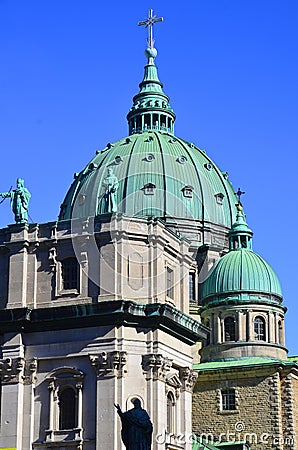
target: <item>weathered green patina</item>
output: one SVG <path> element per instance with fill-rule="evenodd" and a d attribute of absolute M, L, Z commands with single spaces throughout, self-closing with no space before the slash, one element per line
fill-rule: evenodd
<path fill-rule="evenodd" d="M 238 205 L 237 219 L 233 225 L 229 234 L 230 242 L 230 251 L 217 261 L 209 273 L 203 284 L 202 291 L 202 302 L 205 307 L 215 306 L 217 304 L 239 303 L 244 302 L 257 303 L 261 301 L 266 303 L 279 305 L 282 301 L 282 290 L 277 276 L 269 264 L 260 256 L 252 251 L 251 239 L 253 234 L 247 225 L 242 208 Z"/>
<path fill-rule="evenodd" d="M 297 367 L 298 369 L 298 364 L 292 358 L 288 358 L 288 360 L 281 360 L 272 358 L 258 357 L 245 357 L 238 359 L 228 359 L 221 361 L 214 361 L 197 364 L 193 365 L 193 368 L 199 372 L 211 371 L 218 370 L 226 370 L 244 368 L 242 369 L 257 367 L 261 368 L 270 366 L 293 367 Z"/>
<path fill-rule="evenodd" d="M 169 98 L 162 90 L 163 86 L 159 79 L 155 62 L 157 51 L 153 46 L 149 46 L 145 53 L 148 60 L 139 93 L 133 98 L 133 105 L 127 116 L 130 135 L 114 143 L 108 143 L 105 149 L 98 151 L 96 155 L 79 174 L 75 174 L 75 178 L 61 206 L 59 220 L 88 217 L 115 211 L 111 206 L 107 206 L 107 199 L 104 180 L 108 169 L 112 169 L 119 183 L 113 199 L 117 206 L 117 212 L 134 217 L 152 216 L 177 220 L 198 220 L 203 222 L 219 224 L 229 229 L 235 220 L 235 205 L 237 198 L 226 172 L 222 172 L 205 153 L 193 144 L 174 136 L 174 127 L 175 115 L 169 103 Z"/>
<path fill-rule="evenodd" d="M 159 131 L 148 131 L 130 136 L 107 146 L 103 151 L 99 152 L 75 178 L 62 204 L 59 220 L 93 216 L 107 213 L 105 200 L 100 200 L 105 192 L 103 185 L 108 167 L 112 168 L 119 183 L 117 194 L 117 211 L 130 216 L 144 217 L 148 216 L 163 217 L 171 217 L 179 219 L 191 219 L 220 224 L 230 228 L 235 219 L 235 205 L 236 198 L 233 188 L 227 177 L 210 159 L 205 152 L 184 140 Z M 149 195 L 146 190 L 147 184 L 151 184 L 151 191 Z M 223 194 L 223 199 L 218 198 L 218 194 Z"/>
<path fill-rule="evenodd" d="M 18 224 L 28 223 L 28 208 L 29 202 L 31 195 L 27 188 L 24 187 L 24 180 L 18 177 L 17 182 L 17 188 L 13 190 L 7 191 L 9 192 L 0 193 L 0 196 L 4 199 L 9 197 L 11 200 L 11 205 L 12 211 L 15 216 L 15 222 Z"/>

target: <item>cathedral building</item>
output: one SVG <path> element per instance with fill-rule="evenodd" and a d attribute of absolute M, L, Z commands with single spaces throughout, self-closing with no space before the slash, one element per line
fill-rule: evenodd
<path fill-rule="evenodd" d="M 58 220 L 42 224 L 28 223 L 23 201 L 24 181 L 14 192 L 2 194 L 11 197 L 16 223 L 0 229 L 0 368 L 1 384 L 0 449 L 35 450 L 119 450 L 124 448 L 121 438 L 121 424 L 114 404 L 119 404 L 123 411 L 131 409 L 133 400 L 138 399 L 153 421 L 152 450 L 228 449 L 295 450 L 298 444 L 298 363 L 287 355 L 284 336 L 284 316 L 286 311 L 278 278 L 269 264 L 252 250 L 253 232 L 249 229 L 240 199 L 228 178 L 203 150 L 174 133 L 176 117 L 158 76 L 152 27 L 159 19 L 150 12 L 143 24 L 149 29 L 144 75 L 127 116 L 128 136 L 104 146 L 75 177 L 62 203 Z M 26 189 L 27 205 L 31 195 Z"/>

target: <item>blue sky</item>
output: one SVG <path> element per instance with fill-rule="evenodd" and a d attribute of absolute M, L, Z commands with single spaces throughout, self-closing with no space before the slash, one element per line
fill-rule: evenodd
<path fill-rule="evenodd" d="M 298 119 L 298 29 L 297 24 L 298 4 L 297 0 L 186 0 L 116 1 L 104 2 L 93 0 L 0 0 L 0 134 L 1 168 L 0 191 L 8 190 L 18 176 L 23 177 L 31 193 L 30 215 L 35 223 L 55 220 L 74 173 L 79 171 L 107 142 L 112 142 L 127 135 L 126 115 L 142 78 L 146 40 L 145 30 L 137 26 L 138 20 L 144 20 L 150 7 L 166 20 L 155 27 L 156 46 L 159 52 L 156 60 L 160 78 L 177 116 L 176 135 L 194 143 L 206 151 L 222 170 L 227 171 L 236 190 L 240 186 L 246 193 L 243 198 L 248 223 L 255 233 L 254 247 L 275 269 L 282 283 L 285 303 L 289 309 L 287 316 L 287 343 L 291 354 L 298 354 L 296 327 L 298 312 L 296 287 L 298 254 L 296 230 L 298 216 L 296 202 L 297 179 Z M 9 202 L 5 201 L 0 207 L 0 227 L 13 222 Z"/>

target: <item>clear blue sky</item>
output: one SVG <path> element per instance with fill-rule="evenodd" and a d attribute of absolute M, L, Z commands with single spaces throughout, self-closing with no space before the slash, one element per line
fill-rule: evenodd
<path fill-rule="evenodd" d="M 243 199 L 248 223 L 255 233 L 254 247 L 275 269 L 282 283 L 285 303 L 289 309 L 287 316 L 287 343 L 291 354 L 298 354 L 296 325 L 298 317 L 297 278 L 297 212 L 298 80 L 298 0 L 162 0 L 101 1 L 95 0 L 0 0 L 0 133 L 1 167 L 0 191 L 8 190 L 18 176 L 22 176 L 32 194 L 30 214 L 35 222 L 55 221 L 61 203 L 73 177 L 93 156 L 96 149 L 127 135 L 126 115 L 143 74 L 146 31 L 136 24 L 145 18 L 150 7 L 166 20 L 155 27 L 156 46 L 159 52 L 157 59 L 160 78 L 177 116 L 176 134 L 206 150 L 222 170 L 228 171 L 235 188 L 241 187 L 246 193 Z M 0 227 L 13 222 L 9 202 L 5 201 L 0 207 Z"/>

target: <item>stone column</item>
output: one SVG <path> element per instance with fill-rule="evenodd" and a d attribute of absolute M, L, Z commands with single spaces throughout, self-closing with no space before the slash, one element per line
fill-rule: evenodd
<path fill-rule="evenodd" d="M 0 360 L 0 371 L 2 388 L 1 403 L 1 409 L 2 413 L 1 418 L 1 446 L 9 448 L 15 448 L 20 449 L 24 448 L 23 443 L 24 397 L 24 386 L 22 383 L 22 377 L 24 370 L 25 360 L 21 356 L 16 358 L 5 358 Z"/>
<path fill-rule="evenodd" d="M 34 409 L 35 405 L 34 396 L 34 389 L 36 381 L 37 365 L 37 359 L 33 357 L 33 359 L 25 361 L 22 378 L 23 390 L 24 395 L 23 408 L 23 419 L 22 442 L 22 449 L 31 448 L 34 437 Z"/>
<path fill-rule="evenodd" d="M 186 367 L 180 370 L 180 377 L 182 385 L 181 388 L 181 400 L 182 421 L 185 425 L 185 430 L 176 430 L 184 436 L 185 444 L 185 450 L 191 450 L 192 448 L 191 436 L 192 432 L 192 394 L 194 386 L 198 376 L 197 372 L 188 367 Z"/>
<path fill-rule="evenodd" d="M 82 420 L 83 416 L 82 411 L 83 413 L 82 404 L 82 382 L 80 382 L 76 384 L 78 398 L 77 399 L 78 403 L 78 407 L 77 424 L 77 428 L 82 429 L 83 424 Z"/>
<path fill-rule="evenodd" d="M 37 282 L 37 262 L 36 251 L 38 247 L 34 245 L 35 246 L 29 247 L 28 255 L 27 257 L 28 261 L 27 268 L 28 266 L 27 273 L 27 301 L 26 303 L 28 307 L 36 308 L 36 304 Z"/>
<path fill-rule="evenodd" d="M 125 367 L 127 359 L 127 354 L 123 351 L 113 351 L 111 352 L 104 352 L 94 355 L 90 355 L 90 360 L 96 371 L 96 450 L 100 450 L 103 448 L 113 448 L 117 449 L 121 448 L 121 439 L 119 426 L 119 420 L 117 416 L 117 412 L 113 405 L 119 403 L 118 383 L 119 379 L 123 378 L 125 371 Z"/>
<path fill-rule="evenodd" d="M 252 312 L 253 311 L 249 310 L 247 312 L 247 340 L 250 341 L 254 340 L 254 332 L 252 320 Z"/>
<path fill-rule="evenodd" d="M 236 328 L 236 340 L 241 341 L 245 340 L 245 328 L 243 323 L 243 319 L 244 315 L 243 316 L 243 311 L 239 310 L 238 312 L 237 310 L 237 324 L 238 326 Z"/>
<path fill-rule="evenodd" d="M 27 288 L 27 284 L 28 276 L 27 278 L 28 258 L 28 240 L 22 240 L 24 241 L 14 243 L 9 245 L 10 254 L 9 261 L 9 277 L 8 300 L 7 306 L 13 308 L 26 306 Z M 28 234 L 25 228 L 23 234 L 27 236 Z M 20 234 L 18 232 L 17 236 Z"/>
<path fill-rule="evenodd" d="M 222 334 L 223 332 L 222 328 L 222 323 L 220 315 L 216 316 L 214 316 L 214 332 L 213 330 L 214 338 L 214 342 L 215 344 L 219 344 L 223 342 L 223 338 Z"/>
<path fill-rule="evenodd" d="M 151 419 L 154 425 L 152 444 L 152 450 L 159 450 L 165 447 L 165 442 L 167 427 L 167 410 L 166 383 L 167 375 L 171 369 L 172 364 L 172 360 L 160 354 L 152 353 L 143 356 L 142 365 L 147 384 L 149 383 L 151 387 L 152 404 Z"/>

